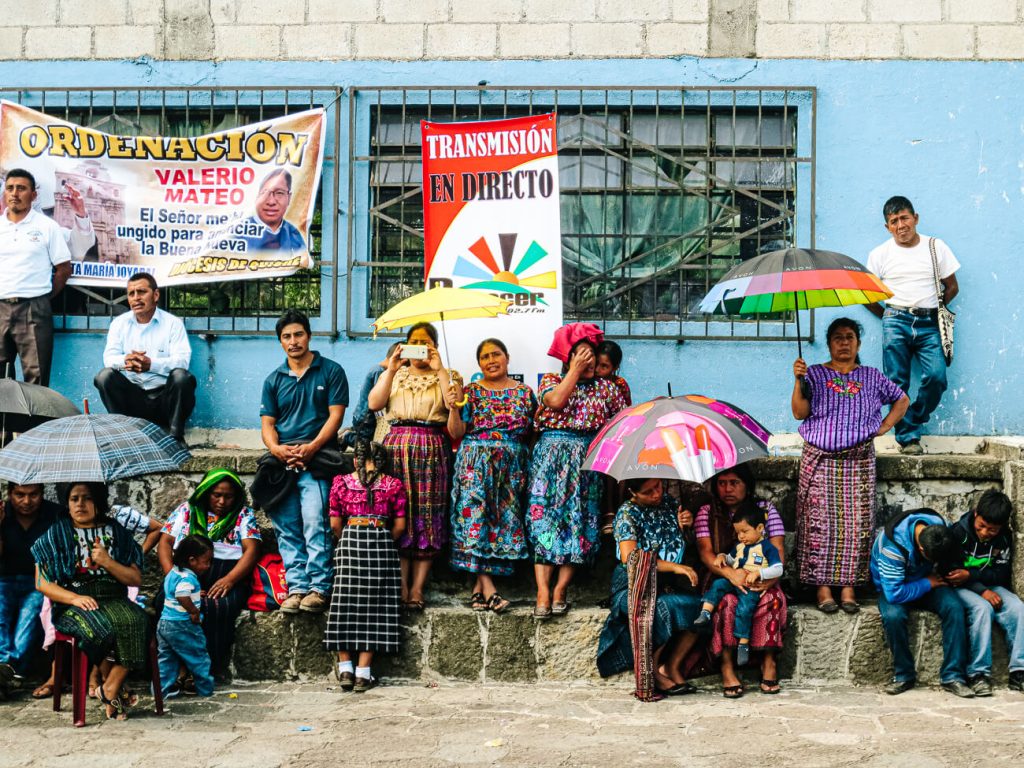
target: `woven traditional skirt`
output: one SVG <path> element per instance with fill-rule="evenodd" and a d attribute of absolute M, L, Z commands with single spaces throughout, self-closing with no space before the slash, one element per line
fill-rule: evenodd
<path fill-rule="evenodd" d="M 453 476 L 451 520 L 451 564 L 453 568 L 470 572 L 504 576 L 513 575 L 515 561 L 527 557 L 525 535 L 522 520 L 522 508 L 528 476 L 529 449 L 519 440 L 485 440 L 471 437 L 462 442 L 457 456 Z"/>
<path fill-rule="evenodd" d="M 58 631 L 74 637 L 93 665 L 98 664 L 110 654 L 117 663 L 131 670 L 139 670 L 145 667 L 147 645 L 148 617 L 142 608 L 129 600 L 127 596 L 127 588 L 110 577 L 101 577 L 71 587 L 77 594 L 94 598 L 100 607 L 94 611 L 86 611 L 73 606 L 55 606 L 54 628 Z"/>
<path fill-rule="evenodd" d="M 226 674 L 229 668 L 237 618 L 245 606 L 251 591 L 251 572 L 240 581 L 224 596 L 217 598 L 203 597 L 201 609 L 203 614 L 202 627 L 211 661 L 211 668 L 214 674 Z M 200 579 L 204 591 L 233 570 L 239 561 L 214 558 L 211 569 Z"/>
<path fill-rule="evenodd" d="M 602 491 L 602 477 L 597 473 L 581 470 L 592 435 L 578 432 L 551 430 L 543 432 L 534 449 L 530 469 L 530 491 L 526 519 L 527 536 L 536 563 L 584 565 L 592 561 L 599 544 L 599 521 Z"/>
<path fill-rule="evenodd" d="M 869 577 L 869 559 L 873 538 L 876 483 L 876 466 L 873 442 L 869 440 L 845 450 L 832 452 L 819 449 L 808 443 L 804 444 L 800 467 L 797 497 L 797 555 L 799 580 L 805 584 L 839 586 L 867 584 Z"/>
<path fill-rule="evenodd" d="M 393 653 L 399 649 L 399 611 L 401 584 L 399 558 L 390 532 L 385 528 L 347 526 L 343 530 L 334 555 L 334 580 L 324 639 L 325 648 L 330 651 L 374 651 Z"/>
<path fill-rule="evenodd" d="M 437 556 L 448 540 L 447 524 L 450 483 L 449 465 L 451 458 L 450 443 L 441 428 L 393 425 L 382 444 L 388 449 L 392 465 L 391 474 L 402 481 L 408 497 L 407 528 L 398 543 L 401 556 L 417 559 L 431 559 Z"/>

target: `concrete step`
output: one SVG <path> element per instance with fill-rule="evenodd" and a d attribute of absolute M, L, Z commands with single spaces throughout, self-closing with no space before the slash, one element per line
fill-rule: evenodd
<path fill-rule="evenodd" d="M 535 623 L 529 606 L 518 606 L 503 614 L 475 613 L 466 608 L 436 607 L 417 614 L 402 613 L 402 650 L 396 655 L 375 660 L 374 667 L 384 676 L 422 681 L 448 680 L 487 682 L 554 682 L 599 680 L 595 663 L 597 644 L 608 611 L 595 607 L 573 608 L 566 616 Z M 812 606 L 792 606 L 779 670 L 782 678 L 798 683 L 842 682 L 860 685 L 881 685 L 892 676 L 892 658 L 884 640 L 880 616 L 875 604 L 865 604 L 858 615 L 825 615 Z M 322 645 L 325 616 L 246 612 L 239 619 L 233 663 L 237 677 L 249 680 L 277 680 L 315 678 L 331 674 L 331 658 Z M 940 624 L 934 614 L 914 612 L 911 619 L 911 645 L 915 650 L 920 683 L 937 685 L 942 656 Z M 994 641 L 995 680 L 1005 684 L 1007 656 L 1003 636 L 996 630 Z"/>

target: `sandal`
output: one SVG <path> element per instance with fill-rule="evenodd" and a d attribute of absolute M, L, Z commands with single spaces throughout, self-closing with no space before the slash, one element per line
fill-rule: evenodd
<path fill-rule="evenodd" d="M 107 698 L 101 686 L 97 688 L 100 700 L 107 720 L 114 720 L 123 721 L 128 719 L 125 705 L 120 696 L 116 696 L 112 699 Z"/>
<path fill-rule="evenodd" d="M 567 601 L 554 601 L 551 608 L 553 615 L 558 616 L 565 615 L 571 607 L 571 603 Z"/>
<path fill-rule="evenodd" d="M 552 615 L 552 607 L 549 605 L 536 605 L 533 611 L 533 618 L 538 621 L 545 621 L 551 619 Z"/>
<path fill-rule="evenodd" d="M 31 692 L 31 698 L 39 700 L 50 698 L 52 698 L 54 693 L 54 686 L 48 683 L 44 683 Z"/>
<path fill-rule="evenodd" d="M 774 679 L 762 678 L 760 682 L 760 692 L 765 695 L 777 695 L 780 691 L 780 687 L 778 679 Z"/>
<path fill-rule="evenodd" d="M 486 608 L 499 615 L 509 608 L 511 604 L 510 601 L 502 597 L 499 593 L 495 592 L 491 596 L 486 603 Z"/>
<path fill-rule="evenodd" d="M 409 610 L 417 612 L 421 612 L 425 610 L 426 605 L 425 601 L 421 600 L 410 600 L 405 603 L 403 607 Z"/>
<path fill-rule="evenodd" d="M 736 699 L 741 698 L 744 694 L 744 689 L 741 683 L 737 685 L 729 686 L 723 686 L 723 696 L 728 699 Z"/>
<path fill-rule="evenodd" d="M 126 709 L 137 706 L 140 699 L 139 695 L 133 691 L 127 688 L 122 688 L 119 694 L 119 698 L 125 706 Z"/>
<path fill-rule="evenodd" d="M 675 696 L 688 695 L 697 693 L 699 689 L 694 685 L 688 681 L 683 683 L 674 685 L 667 689 L 661 689 L 660 692 L 668 696 Z"/>
<path fill-rule="evenodd" d="M 487 600 L 482 592 L 475 592 L 471 595 L 469 605 L 470 609 L 476 612 L 486 611 L 489 606 L 489 601 Z"/>

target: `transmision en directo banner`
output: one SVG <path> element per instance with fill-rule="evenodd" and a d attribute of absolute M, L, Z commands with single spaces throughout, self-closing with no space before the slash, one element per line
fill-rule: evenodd
<path fill-rule="evenodd" d="M 452 364 L 467 380 L 480 375 L 475 355 L 477 344 L 487 337 L 497 337 L 507 345 L 510 354 L 509 375 L 536 388 L 540 374 L 557 369 L 559 364 L 546 355 L 553 333 L 562 324 L 560 211 L 555 113 L 513 119 L 465 123 L 421 122 L 425 232 L 425 275 L 427 286 L 451 286 L 491 292 L 511 302 L 509 314 L 492 319 L 448 321 L 444 328 Z"/>
<path fill-rule="evenodd" d="M 130 275 L 143 271 L 153 274 L 161 286 L 285 276 L 311 266 L 309 235 L 323 158 L 324 110 L 315 109 L 198 137 L 167 137 L 112 135 L 54 118 L 20 105 L 0 100 L 0 170 L 26 169 L 37 179 L 37 206 L 65 229 L 73 259 L 72 284 L 122 287 Z"/>

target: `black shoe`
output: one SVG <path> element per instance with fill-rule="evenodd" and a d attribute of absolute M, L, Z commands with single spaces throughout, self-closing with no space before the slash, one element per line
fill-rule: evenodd
<path fill-rule="evenodd" d="M 697 627 L 705 625 L 711 622 L 712 615 L 708 610 L 702 609 L 698 617 L 693 622 L 692 626 Z"/>
<path fill-rule="evenodd" d="M 375 687 L 379 684 L 377 679 L 373 677 L 368 678 L 357 676 L 355 679 L 353 690 L 356 693 L 363 693 Z"/>
<path fill-rule="evenodd" d="M 341 690 L 346 692 L 353 691 L 356 681 L 355 676 L 353 672 L 346 671 L 344 672 L 340 672 L 338 676 Z"/>
<path fill-rule="evenodd" d="M 942 683 L 941 688 L 945 691 L 962 698 L 974 698 L 976 695 L 974 691 L 963 682 L 959 681 L 953 681 L 946 683 Z"/>
<path fill-rule="evenodd" d="M 916 686 L 916 680 L 908 680 L 902 681 L 894 679 L 884 687 L 884 692 L 889 695 L 898 695 L 910 690 Z"/>
<path fill-rule="evenodd" d="M 1009 681 L 1008 686 L 1010 690 L 1024 692 L 1024 671 L 1018 670 L 1009 672 Z"/>
<path fill-rule="evenodd" d="M 993 695 L 993 689 L 991 679 L 985 675 L 978 675 L 968 677 L 967 684 L 977 697 L 989 697 Z"/>
<path fill-rule="evenodd" d="M 169 687 L 167 691 L 163 693 L 163 699 L 166 700 L 182 695 L 182 686 L 179 680 L 177 681 Z"/>
<path fill-rule="evenodd" d="M 738 644 L 736 654 L 736 664 L 741 667 L 745 666 L 749 663 L 750 653 L 749 644 Z"/>

